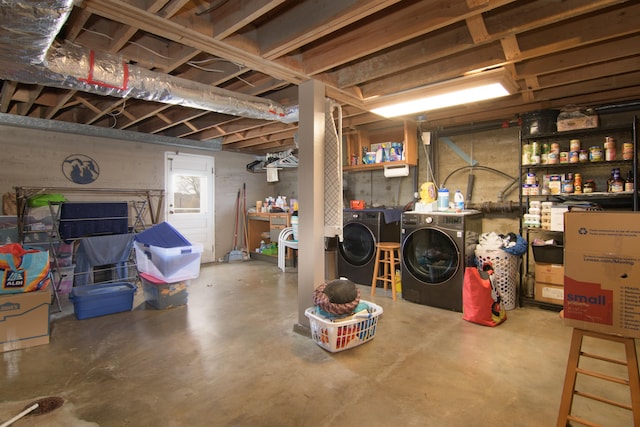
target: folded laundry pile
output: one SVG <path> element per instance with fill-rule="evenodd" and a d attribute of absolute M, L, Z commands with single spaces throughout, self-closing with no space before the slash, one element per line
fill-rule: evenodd
<path fill-rule="evenodd" d="M 500 234 L 493 232 L 482 233 L 479 239 L 478 249 L 491 250 L 501 249 L 510 254 L 515 255 L 523 255 L 527 250 L 528 245 L 525 239 L 521 236 L 514 233 Z"/>

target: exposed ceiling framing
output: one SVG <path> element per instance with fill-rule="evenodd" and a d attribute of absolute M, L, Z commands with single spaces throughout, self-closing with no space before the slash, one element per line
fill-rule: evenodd
<path fill-rule="evenodd" d="M 387 127 L 399 122 L 384 119 L 367 111 L 366 99 L 460 77 L 469 71 L 505 66 L 521 88 L 518 93 L 505 98 L 427 113 L 422 126 L 434 129 L 490 121 L 512 121 L 519 113 L 568 105 L 594 106 L 640 99 L 640 1 L 601 0 L 462 0 L 454 1 L 432 0 L 211 0 L 79 0 L 55 40 L 70 42 L 98 51 L 119 55 L 128 63 L 158 73 L 166 74 L 243 94 L 267 98 L 287 107 L 298 105 L 297 84 L 312 78 L 325 83 L 328 96 L 342 103 L 345 129 Z M 130 98 L 126 99 L 5 79 L 1 82 L 0 113 L 95 126 L 198 141 L 221 141 L 223 150 L 260 154 L 292 148 L 298 124 L 246 118 L 192 108 Z"/>

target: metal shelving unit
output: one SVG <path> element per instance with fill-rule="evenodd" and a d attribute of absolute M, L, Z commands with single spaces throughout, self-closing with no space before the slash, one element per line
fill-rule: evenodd
<path fill-rule="evenodd" d="M 606 136 L 615 138 L 617 155 L 614 161 L 585 162 L 550 164 L 523 164 L 520 159 L 520 183 L 522 189 L 527 174 L 535 173 L 536 175 L 551 174 L 580 173 L 584 183 L 588 178 L 595 181 L 597 192 L 577 194 L 571 193 L 526 195 L 520 192 L 520 207 L 521 211 L 520 232 L 530 245 L 522 265 L 520 287 L 520 304 L 533 304 L 546 308 L 559 310 L 563 306 L 535 300 L 535 296 L 527 296 L 526 280 L 533 274 L 533 256 L 531 248 L 531 239 L 536 236 L 551 236 L 563 241 L 563 231 L 554 231 L 525 226 L 522 217 L 527 211 L 532 200 L 549 201 L 561 203 L 591 204 L 606 210 L 640 210 L 638 187 L 638 160 L 637 117 L 628 125 L 609 126 L 569 131 L 530 135 L 520 135 L 520 146 L 522 151 L 526 144 L 559 143 L 561 151 L 568 151 L 570 140 L 579 138 L 583 148 L 599 145 L 602 146 Z M 613 167 L 621 169 L 623 179 L 626 171 L 632 171 L 635 187 L 633 191 L 618 193 L 606 193 L 606 183 Z M 622 160 L 622 145 L 625 141 L 633 143 L 633 158 L 628 160 Z"/>

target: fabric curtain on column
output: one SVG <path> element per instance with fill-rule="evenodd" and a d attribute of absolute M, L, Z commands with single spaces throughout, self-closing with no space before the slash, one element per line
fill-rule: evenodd
<path fill-rule="evenodd" d="M 342 169 L 341 130 L 338 134 L 338 129 L 342 129 L 342 112 L 339 104 L 331 99 L 326 100 L 325 128 L 324 163 L 324 237 L 331 237 L 339 236 L 342 241 L 343 218 L 342 175 Z M 339 125 L 336 128 L 336 119 Z"/>

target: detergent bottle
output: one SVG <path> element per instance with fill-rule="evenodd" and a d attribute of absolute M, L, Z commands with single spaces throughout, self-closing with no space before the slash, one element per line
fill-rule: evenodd
<path fill-rule="evenodd" d="M 464 196 L 461 192 L 460 190 L 456 190 L 454 197 L 455 209 L 458 210 L 464 210 Z"/>

